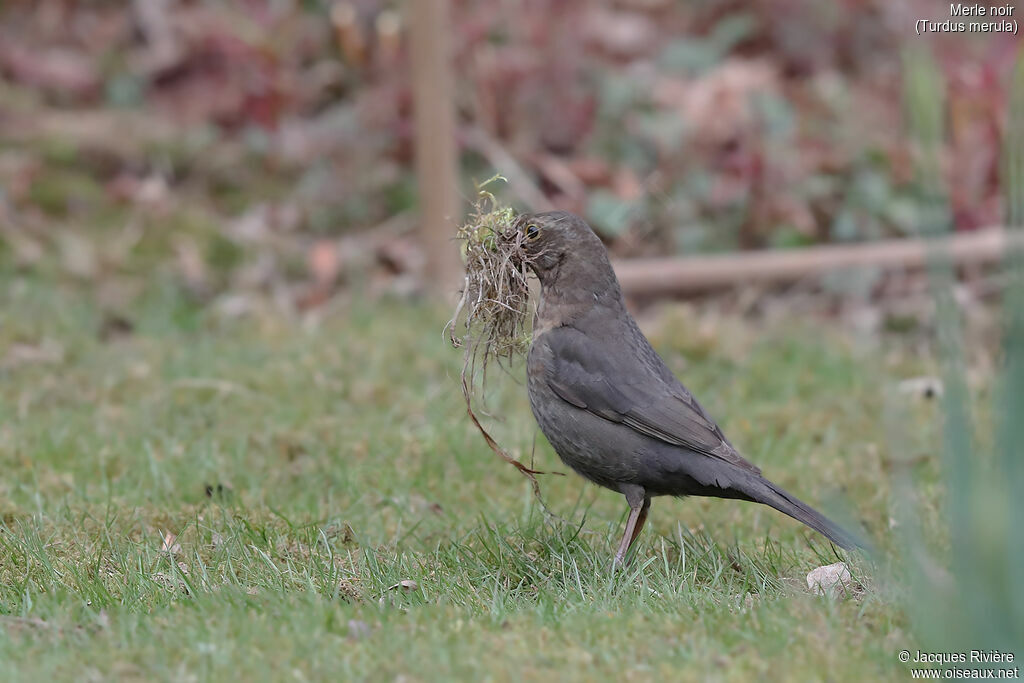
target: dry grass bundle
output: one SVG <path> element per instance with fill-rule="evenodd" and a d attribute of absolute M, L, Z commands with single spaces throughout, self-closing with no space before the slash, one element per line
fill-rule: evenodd
<path fill-rule="evenodd" d="M 527 350 L 529 339 L 526 324 L 529 313 L 528 263 L 522 248 L 523 235 L 516 225 L 516 215 L 510 207 L 501 207 L 485 188 L 493 179 L 482 185 L 473 216 L 458 230 L 457 239 L 462 240 L 465 265 L 465 275 L 462 295 L 449 325 L 451 341 L 455 347 L 466 349 L 467 361 L 464 371 L 474 374 L 478 366 L 485 373 L 489 361 L 508 359 Z"/>
<path fill-rule="evenodd" d="M 540 499 L 539 487 L 535 475 L 542 473 L 526 466 L 500 447 L 481 424 L 473 408 L 472 401 L 478 382 L 482 394 L 485 386 L 488 365 L 494 361 L 507 361 L 526 352 L 529 345 L 527 322 L 529 315 L 528 259 L 522 247 L 523 231 L 519 229 L 515 212 L 509 207 L 502 207 L 486 188 L 490 184 L 503 178 L 496 176 L 480 186 L 474 212 L 456 234 L 463 244 L 465 275 L 462 295 L 448 326 L 450 339 L 454 347 L 464 349 L 464 361 L 461 380 L 468 413 L 492 450 L 531 480 L 535 494 Z"/>

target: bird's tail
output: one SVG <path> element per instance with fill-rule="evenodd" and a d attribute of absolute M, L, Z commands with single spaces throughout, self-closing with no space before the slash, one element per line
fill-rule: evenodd
<path fill-rule="evenodd" d="M 857 547 L 866 548 L 864 541 L 832 521 L 816 510 L 772 482 L 756 475 L 739 487 L 753 501 L 768 505 L 817 531 L 844 549 L 851 550 Z"/>

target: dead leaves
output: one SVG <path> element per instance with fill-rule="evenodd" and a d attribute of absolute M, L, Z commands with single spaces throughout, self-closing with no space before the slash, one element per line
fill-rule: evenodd
<path fill-rule="evenodd" d="M 403 579 L 387 588 L 378 600 L 378 604 L 379 608 L 396 607 L 403 612 L 405 608 L 401 605 L 404 605 L 403 596 L 417 593 L 420 589 L 418 582 L 412 579 Z"/>
<path fill-rule="evenodd" d="M 177 541 L 177 534 L 168 531 L 163 534 L 163 541 L 160 550 L 172 554 L 181 552 L 181 545 Z"/>
<path fill-rule="evenodd" d="M 401 589 L 405 591 L 414 591 L 419 590 L 419 585 L 415 580 L 409 579 L 405 579 L 389 587 L 388 590 L 393 591 L 397 589 Z"/>
<path fill-rule="evenodd" d="M 98 95 L 100 83 L 100 74 L 88 55 L 78 49 L 63 47 L 41 48 L 25 44 L 8 34 L 0 38 L 0 71 L 5 72 L 15 81 L 53 94 L 80 100 L 94 99 Z"/>

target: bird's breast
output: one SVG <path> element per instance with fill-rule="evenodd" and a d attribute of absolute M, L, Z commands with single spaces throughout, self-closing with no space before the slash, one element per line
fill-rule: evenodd
<path fill-rule="evenodd" d="M 563 462 L 581 475 L 600 485 L 617 490 L 620 483 L 631 482 L 636 478 L 638 453 L 643 437 L 595 415 L 566 402 L 555 393 L 548 382 L 547 368 L 553 361 L 552 352 L 542 336 L 531 345 L 527 361 L 527 386 L 531 409 L 540 429 Z"/>

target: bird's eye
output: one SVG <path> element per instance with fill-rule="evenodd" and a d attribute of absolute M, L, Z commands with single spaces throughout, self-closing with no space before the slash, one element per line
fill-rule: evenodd
<path fill-rule="evenodd" d="M 526 229 L 526 236 L 528 240 L 534 240 L 539 236 L 540 232 L 539 227 L 535 224 L 529 224 Z"/>

